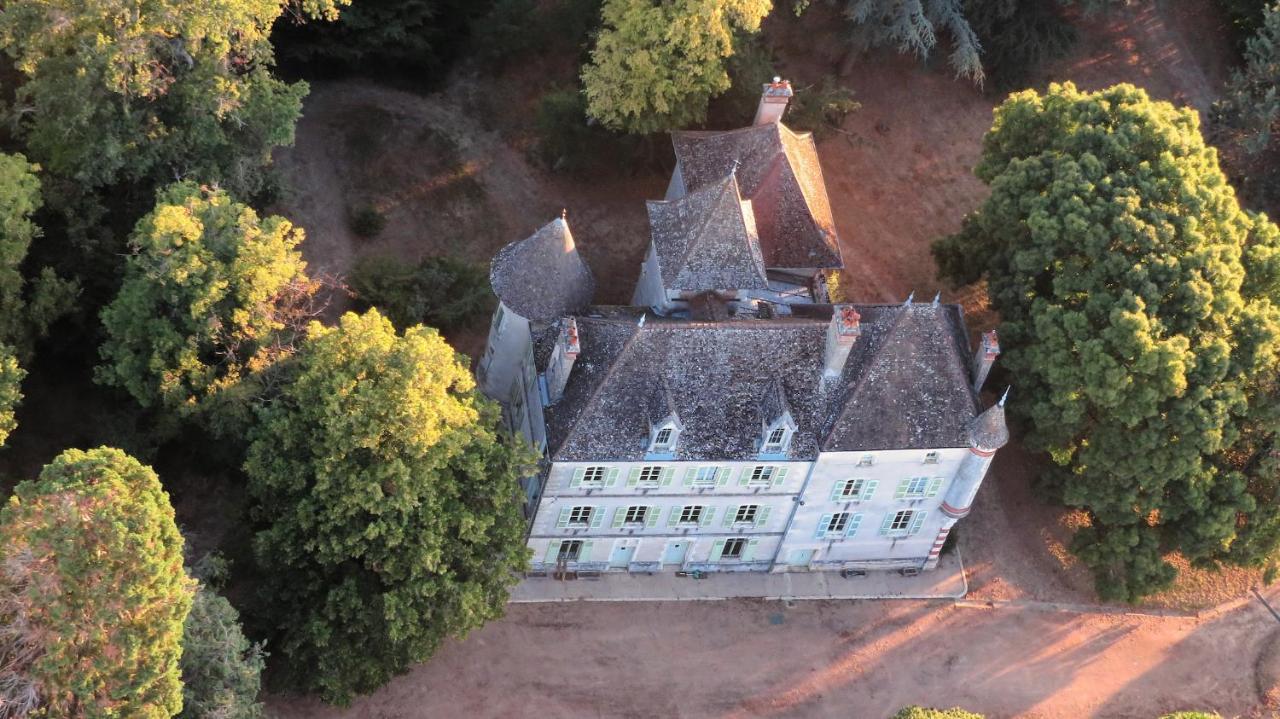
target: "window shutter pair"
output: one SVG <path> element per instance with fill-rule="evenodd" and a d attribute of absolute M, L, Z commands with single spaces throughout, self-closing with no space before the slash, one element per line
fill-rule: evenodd
<path fill-rule="evenodd" d="M 570 488 L 580 488 L 585 472 L 585 468 L 579 467 L 574 470 L 569 485 Z"/>
<path fill-rule="evenodd" d="M 563 529 L 569 527 L 569 521 L 572 510 L 572 507 L 562 507 L 560 510 L 556 526 Z"/>
<path fill-rule="evenodd" d="M 829 527 L 834 515 L 829 513 L 821 515 L 815 534 L 815 539 L 824 539 L 826 536 L 828 527 Z"/>
<path fill-rule="evenodd" d="M 760 540 L 753 538 L 748 541 L 741 558 L 742 562 L 748 562 L 753 560 L 756 548 Z"/>
<path fill-rule="evenodd" d="M 763 505 L 757 511 L 754 526 L 758 528 L 765 526 L 771 511 L 771 507 L 767 505 Z"/>
<path fill-rule="evenodd" d="M 720 467 L 716 473 L 716 486 L 725 486 L 729 480 L 730 470 L 728 467 Z"/>
<path fill-rule="evenodd" d="M 594 529 L 600 527 L 603 522 L 603 508 L 599 507 L 592 507 L 591 512 L 590 527 Z"/>
<path fill-rule="evenodd" d="M 941 477 L 935 477 L 929 483 L 926 496 L 931 498 L 937 495 L 943 483 L 944 479 Z"/>

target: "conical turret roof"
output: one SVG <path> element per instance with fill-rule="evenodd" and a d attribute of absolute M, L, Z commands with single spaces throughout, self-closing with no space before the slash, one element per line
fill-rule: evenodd
<path fill-rule="evenodd" d="M 491 264 L 490 280 L 493 291 L 510 310 L 529 320 L 549 322 L 573 313 L 589 304 L 594 294 L 594 281 L 590 270 L 578 253 L 566 220 L 562 217 L 552 221 L 527 238 L 507 245 L 498 252 Z"/>
<path fill-rule="evenodd" d="M 985 450 L 994 451 L 1004 446 L 1009 441 L 1009 434 L 1005 418 L 1003 399 L 972 420 L 969 427 L 970 439 L 972 446 Z"/>

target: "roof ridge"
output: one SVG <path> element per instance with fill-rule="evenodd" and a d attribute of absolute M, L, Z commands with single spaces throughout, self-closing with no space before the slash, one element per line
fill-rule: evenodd
<path fill-rule="evenodd" d="M 718 193 L 708 208 L 704 216 L 700 218 L 700 224 L 692 234 L 683 251 L 680 260 L 681 268 L 686 267 L 690 256 L 694 247 L 701 242 L 711 219 L 722 202 L 730 187 L 734 188 L 740 208 L 741 198 L 736 179 L 736 172 L 731 172 L 720 184 Z M 707 188 L 712 190 L 714 186 Z M 745 233 L 745 223 L 743 227 Z"/>

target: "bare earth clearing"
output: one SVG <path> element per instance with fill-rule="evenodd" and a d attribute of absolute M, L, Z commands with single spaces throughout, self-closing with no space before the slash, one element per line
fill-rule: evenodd
<path fill-rule="evenodd" d="M 1254 666 L 1280 664 L 1270 651 L 1276 625 L 1255 602 L 1199 618 L 1045 612 L 1017 602 L 1094 603 L 1091 581 L 1065 549 L 1078 515 L 1041 503 L 1030 490 L 1036 460 L 1015 445 L 1001 452 L 971 516 L 960 528 L 960 546 L 970 571 L 971 599 L 1015 601 L 1015 606 L 979 609 L 916 602 L 643 604 L 511 606 L 507 618 L 445 648 L 431 661 L 345 711 L 285 696 L 270 701 L 277 716 L 389 718 L 473 716 L 883 717 L 904 704 L 958 705 L 996 717 L 1152 717 L 1170 709 L 1211 708 L 1227 715 L 1266 716 Z M 525 80 L 540 69 L 520 68 L 509 77 L 459 81 L 446 93 L 423 97 L 360 83 L 314 84 L 295 147 L 277 158 L 292 188 L 276 209 L 308 229 L 304 252 L 314 268 L 344 274 L 359 255 L 384 252 L 411 261 L 431 254 L 452 254 L 483 263 L 503 244 L 525 236 L 565 208 L 581 249 L 597 274 L 599 302 L 623 302 L 630 294 L 647 239 L 643 200 L 662 197 L 665 176 L 618 174 L 584 181 L 547 173 L 525 157 L 532 110 Z M 865 301 L 900 300 L 910 292 L 963 303 L 974 332 L 996 323 L 980 286 L 953 292 L 939 282 L 927 247 L 933 238 L 955 230 L 986 193 L 971 173 L 996 100 L 911 59 L 881 54 L 854 64 L 841 78 L 864 106 L 819 147 L 848 266 L 846 281 L 854 296 Z M 1132 81 L 1160 98 L 1206 110 L 1221 86 L 1230 56 L 1219 19 L 1206 2 L 1167 2 L 1081 23 L 1081 41 L 1040 80 L 1073 80 L 1086 89 Z M 765 31 L 786 75 L 812 82 L 840 65 L 841 48 L 820 3 L 801 20 L 773 17 Z M 1258 575 L 1238 570 L 1215 574 L 1185 570 L 1178 586 L 1148 603 L 1153 608 L 1194 609 L 1241 597 Z M 386 213 L 389 226 L 376 240 L 360 240 L 348 231 L 348 209 L 368 202 Z M 473 357 L 484 340 L 482 328 L 449 338 Z M 511 105 L 500 117 L 484 110 Z"/>

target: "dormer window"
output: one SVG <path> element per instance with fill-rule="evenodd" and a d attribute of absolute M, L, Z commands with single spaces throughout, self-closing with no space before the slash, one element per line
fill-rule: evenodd
<path fill-rule="evenodd" d="M 672 448 L 674 437 L 674 430 L 669 427 L 663 427 L 656 433 L 653 444 L 653 449 L 658 450 L 668 450 Z"/>
<path fill-rule="evenodd" d="M 786 437 L 786 429 L 780 427 L 774 429 L 770 432 L 765 444 L 765 450 L 768 452 L 778 452 L 782 450 L 784 445 L 784 441 Z"/>

